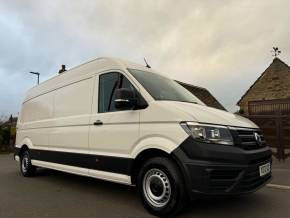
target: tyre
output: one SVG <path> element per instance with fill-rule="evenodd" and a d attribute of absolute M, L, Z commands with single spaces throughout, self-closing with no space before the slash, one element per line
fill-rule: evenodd
<path fill-rule="evenodd" d="M 162 157 L 157 157 L 148 160 L 142 167 L 138 176 L 138 181 L 137 186 L 144 205 L 147 210 L 152 214 L 157 216 L 166 217 L 170 217 L 175 215 L 185 206 L 186 202 L 185 186 L 184 183 L 183 178 L 178 168 L 175 163 L 168 158 Z"/>
<path fill-rule="evenodd" d="M 32 165 L 30 155 L 28 150 L 27 150 L 23 152 L 20 159 L 20 168 L 21 172 L 24 177 L 29 177 L 34 175 L 36 171 L 36 167 Z"/>

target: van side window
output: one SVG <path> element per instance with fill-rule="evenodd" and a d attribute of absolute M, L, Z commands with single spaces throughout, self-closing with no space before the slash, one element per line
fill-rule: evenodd
<path fill-rule="evenodd" d="M 114 103 L 115 97 L 115 93 L 116 89 L 121 88 L 127 88 L 133 90 L 135 93 L 135 89 L 134 87 L 126 77 L 120 73 L 112 72 L 113 73 L 108 73 L 100 75 L 99 80 L 99 104 L 98 109 L 99 113 L 110 112 L 117 111 L 117 110 Z"/>

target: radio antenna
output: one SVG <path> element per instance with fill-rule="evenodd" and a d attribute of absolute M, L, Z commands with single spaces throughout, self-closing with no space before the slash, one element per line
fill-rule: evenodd
<path fill-rule="evenodd" d="M 144 56 L 144 60 L 147 68 L 151 68 L 151 67 L 147 62 L 146 58 Z"/>

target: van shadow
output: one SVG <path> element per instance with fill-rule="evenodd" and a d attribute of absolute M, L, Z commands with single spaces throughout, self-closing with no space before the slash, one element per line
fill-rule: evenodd
<path fill-rule="evenodd" d="M 39 168 L 37 171 L 37 180 L 42 180 L 43 182 L 53 184 L 54 191 L 66 193 L 65 195 L 68 195 L 68 192 L 96 201 L 101 202 L 99 201 L 105 202 L 109 204 L 113 204 L 115 203 L 125 208 L 133 207 L 135 212 L 146 215 L 146 211 L 143 207 L 138 195 L 137 189 L 133 186 L 129 186 L 125 185 L 97 179 L 89 177 L 84 176 L 80 176 L 72 174 L 49 169 L 45 169 Z"/>
<path fill-rule="evenodd" d="M 116 202 L 127 207 L 129 204 L 130 210 L 134 210 L 143 216 L 150 216 L 143 207 L 136 188 L 132 186 L 128 186 L 87 177 L 80 176 L 48 169 L 38 169 L 37 175 L 38 179 L 43 179 L 47 182 L 58 184 L 58 188 L 64 187 L 67 189 L 75 191 L 76 190 L 82 194 L 86 194 L 95 195 L 96 198 L 101 195 L 103 200 L 109 202 L 111 201 Z M 188 206 L 182 212 L 178 217 L 245 217 L 245 214 L 254 214 L 258 210 L 263 211 L 267 206 L 267 198 L 263 192 L 258 192 L 256 193 L 237 197 L 219 198 L 208 198 L 200 199 L 190 202 Z"/>

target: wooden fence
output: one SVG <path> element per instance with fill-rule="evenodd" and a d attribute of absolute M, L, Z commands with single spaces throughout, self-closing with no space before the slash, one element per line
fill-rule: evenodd
<path fill-rule="evenodd" d="M 273 100 L 253 101 L 248 103 L 249 114 L 247 117 L 257 124 L 262 130 L 264 135 L 267 142 L 273 149 L 273 155 L 279 160 L 284 160 L 290 156 L 290 99 L 283 99 L 279 100 Z"/>

